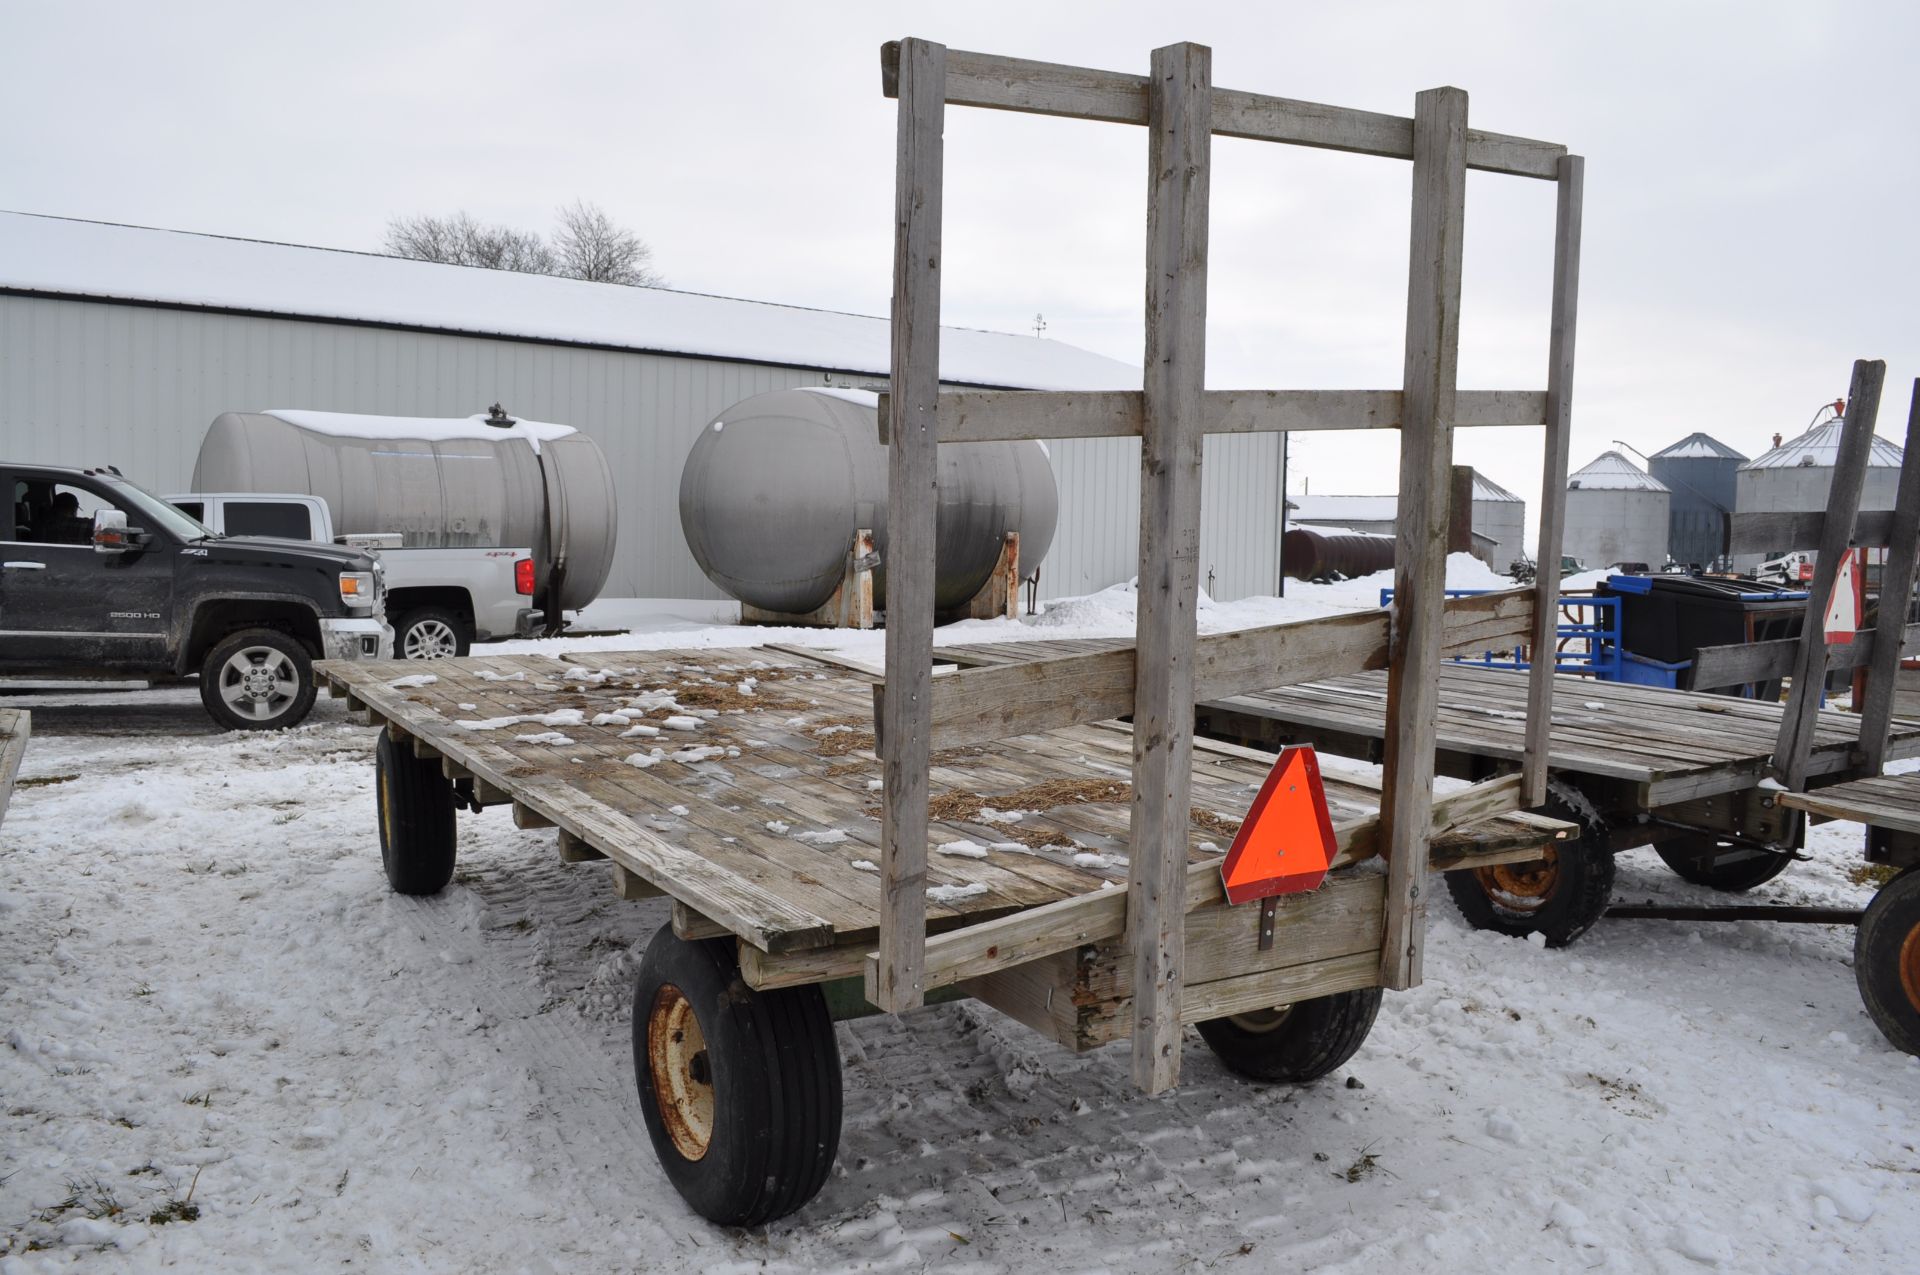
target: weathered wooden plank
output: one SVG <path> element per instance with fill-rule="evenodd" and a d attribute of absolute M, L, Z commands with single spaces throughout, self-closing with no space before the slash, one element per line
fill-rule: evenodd
<path fill-rule="evenodd" d="M 554 823 L 543 815 L 520 802 L 514 802 L 512 811 L 514 824 L 518 829 L 528 830 L 555 827 Z"/>
<path fill-rule="evenodd" d="M 1212 103 L 1211 50 L 1189 42 L 1154 50 L 1148 92 L 1149 195 L 1147 224 L 1146 309 L 1134 718 L 1133 794 L 1129 842 L 1128 925 L 1137 992 L 1132 1047 L 1132 1079 L 1149 1094 L 1177 1085 L 1181 1058 L 1181 961 L 1190 801 L 1202 469 Z"/>
<path fill-rule="evenodd" d="M 1388 672 L 1382 820 L 1390 866 L 1380 984 L 1394 990 L 1420 982 L 1425 904 L 1426 849 L 1431 837 L 1435 715 L 1439 702 L 1439 666 L 1444 639 L 1447 503 L 1453 454 L 1452 425 L 1457 378 L 1468 96 L 1456 88 L 1427 90 L 1417 95 L 1413 129 L 1413 203 L 1397 530 L 1395 618 Z"/>
<path fill-rule="evenodd" d="M 31 716 L 27 710 L 0 709 L 0 822 L 4 819 L 16 781 L 19 768 L 31 735 Z"/>
<path fill-rule="evenodd" d="M 946 101 L 950 104 L 1142 126 L 1149 122 L 1147 77 L 954 50 L 950 54 Z M 1218 90 L 1212 130 L 1221 135 L 1401 159 L 1414 158 L 1414 122 L 1404 117 L 1231 90 Z M 1551 143 L 1475 130 L 1468 135 L 1467 164 L 1474 169 L 1551 180 L 1564 147 Z M 901 45 L 891 42 L 882 48 L 883 89 L 888 96 L 897 96 Z"/>
<path fill-rule="evenodd" d="M 677 898 L 673 901 L 670 917 L 670 924 L 675 936 L 688 941 L 734 937 L 735 933 L 729 926 L 710 918 Z M 742 939 L 755 946 L 750 939 L 743 935 Z"/>
<path fill-rule="evenodd" d="M 1136 651 L 1130 646 L 1090 653 L 963 669 L 932 681 L 933 748 L 945 748 L 1134 715 Z M 1372 609 L 1198 637 L 1193 654 L 1193 694 L 1200 703 L 1285 684 L 1320 680 L 1387 666 L 1390 611 Z M 1529 588 L 1445 600 L 1443 655 L 1473 655 L 1518 644 L 1531 629 L 1535 595 Z"/>
<path fill-rule="evenodd" d="M 959 390 L 942 392 L 939 399 L 938 438 L 943 443 L 1010 440 L 1140 436 L 1144 401 L 1140 391 L 1060 391 Z M 1399 428 L 1403 393 L 1397 390 L 1207 390 L 1202 401 L 1205 433 L 1334 431 Z M 1454 424 L 1459 427 L 1539 427 L 1545 419 L 1547 396 L 1538 390 L 1459 391 Z M 882 444 L 889 438 L 890 398 L 880 394 L 878 420 Z"/>
<path fill-rule="evenodd" d="M 556 841 L 556 849 L 563 862 L 574 863 L 604 860 L 607 856 L 601 851 L 579 837 L 563 828 L 557 830 Z"/>
<path fill-rule="evenodd" d="M 890 393 L 898 418 L 888 450 L 889 556 L 886 657 L 890 689 L 883 706 L 880 973 L 868 999 L 883 1011 L 897 1013 L 923 1004 L 922 967 L 926 919 L 929 736 L 937 474 L 936 407 L 939 385 L 943 151 L 947 50 L 934 42 L 908 40 L 899 45 L 895 70 L 898 112 Z"/>
<path fill-rule="evenodd" d="M 1854 368 L 1818 553 L 1803 622 L 1799 653 L 1770 768 L 1773 777 L 1794 791 L 1804 789 L 1808 777 L 1807 758 L 1813 742 L 1813 730 L 1823 692 L 1828 650 L 1823 634 L 1823 619 L 1844 556 L 1853 542 L 1854 526 L 1869 461 L 1885 368 L 1884 361 L 1857 360 Z"/>
<path fill-rule="evenodd" d="M 630 871 L 621 864 L 615 863 L 611 865 L 611 880 L 616 893 L 623 900 L 633 901 L 663 897 L 664 891 L 638 874 Z M 565 842 L 563 837 L 562 857 L 566 858 Z"/>
<path fill-rule="evenodd" d="M 1075 896 L 1009 916 L 956 930 L 927 941 L 927 986 L 933 987 L 980 976 L 1078 946 L 1116 938 L 1126 930 L 1126 899 L 1111 890 Z M 1436 837 L 1457 826 L 1519 808 L 1520 784 L 1517 776 L 1509 774 L 1433 800 L 1432 825 Z M 1378 815 L 1335 822 L 1336 870 L 1373 856 L 1382 844 Z M 1222 902 L 1225 897 L 1220 878 L 1220 860 L 1184 865 L 1184 897 L 1187 910 Z M 866 975 L 870 986 L 876 974 L 877 958 L 870 953 Z M 1541 845 L 1558 835 L 1543 831 Z M 1537 846 L 1526 858 L 1539 857 Z M 1422 867 L 1428 866 L 1423 846 Z"/>
<path fill-rule="evenodd" d="M 1901 639 L 1908 632 L 1905 622 L 1912 602 L 1917 558 L 1920 554 L 1920 379 L 1914 381 L 1901 470 L 1897 486 L 1891 543 L 1882 571 L 1873 656 L 1869 659 L 1859 738 L 1866 768 L 1877 774 L 1885 765 L 1896 699 Z"/>
<path fill-rule="evenodd" d="M 1920 834 L 1920 775 L 1909 774 L 1898 776 L 1885 776 L 1845 783 L 1801 793 L 1781 793 L 1778 798 L 1782 805 L 1835 819 L 1847 820 L 1902 832 Z"/>
<path fill-rule="evenodd" d="M 1536 553 L 1537 601 L 1530 647 L 1536 653 L 1530 679 L 1527 707 L 1527 738 L 1523 768 L 1528 806 L 1540 806 L 1547 800 L 1552 704 L 1556 661 L 1560 571 L 1564 533 L 1576 336 L 1584 174 L 1584 159 L 1576 155 L 1559 159 L 1552 304 L 1541 507 Z"/>
<path fill-rule="evenodd" d="M 1790 676 L 1799 647 L 1799 639 L 1774 639 L 1766 641 L 1700 648 L 1693 663 L 1688 690 L 1703 691 Z M 1858 632 L 1853 642 L 1829 649 L 1828 669 L 1850 669 L 1870 665 L 1875 650 L 1880 649 L 1877 631 L 1865 630 Z M 1920 651 L 1920 623 L 1901 628 L 1893 657 L 1896 663 L 1901 654 Z"/>
<path fill-rule="evenodd" d="M 1797 512 L 1737 512 L 1732 515 L 1729 552 L 1736 554 L 1767 553 L 1814 549 L 1824 542 L 1828 514 L 1818 511 Z M 1893 541 L 1893 512 L 1884 510 L 1857 511 L 1851 538 L 1855 545 L 1865 547 L 1888 547 Z"/>
<path fill-rule="evenodd" d="M 1194 1023 L 1380 985 L 1378 954 L 1371 951 L 1258 972 L 1196 985 L 1181 1008 L 1183 1023 Z M 1131 1033 L 1135 997 L 1103 1006 L 1098 1013 L 1085 1014 L 1079 1033 L 1085 1049 L 1119 1039 Z"/>

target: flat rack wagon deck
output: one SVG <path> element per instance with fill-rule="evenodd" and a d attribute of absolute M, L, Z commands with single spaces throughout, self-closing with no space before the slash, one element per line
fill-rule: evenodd
<path fill-rule="evenodd" d="M 1649 808 L 1751 789 L 1763 778 L 1774 750 L 1784 708 L 1755 700 L 1595 680 L 1560 674 L 1551 714 L 1549 768 L 1576 781 L 1589 778 L 1637 786 Z M 1387 673 L 1379 670 L 1236 695 L 1197 706 L 1201 730 L 1267 744 L 1313 742 L 1342 755 L 1377 760 L 1386 729 Z M 1527 679 L 1510 672 L 1451 662 L 1442 666 L 1435 741 L 1442 773 L 1478 779 L 1522 760 L 1527 734 Z M 1120 643 L 1084 639 L 947 646 L 937 652 L 942 659 L 980 666 L 1110 650 Z M 1813 736 L 1808 769 L 1813 777 L 1841 773 L 1851 767 L 1859 733 L 1858 717 L 1838 710 L 1821 710 Z M 1890 733 L 1888 758 L 1920 757 L 1920 722 L 1895 722 Z"/>
<path fill-rule="evenodd" d="M 671 895 L 681 937 L 737 936 L 748 983 L 764 987 L 858 975 L 877 935 L 879 810 L 870 685 L 845 670 L 767 648 L 472 658 L 419 666 L 322 664 L 329 687 L 471 790 L 481 805 L 510 804 L 521 826 L 560 828 L 564 854 L 613 860 L 624 892 Z M 1125 884 L 1131 740 L 1124 723 L 1076 727 L 943 751 L 934 758 L 928 930 L 935 933 Z M 1189 863 L 1216 866 L 1273 760 L 1250 750 L 1203 743 L 1196 755 Z M 1573 830 L 1558 821 L 1512 812 L 1452 829 L 1434 841 L 1436 863 L 1495 862 L 1527 857 Z M 1378 795 L 1363 777 L 1330 775 L 1326 787 L 1345 866 L 1371 856 Z M 1379 947 L 1376 934 L 1358 939 L 1370 977 Z"/>

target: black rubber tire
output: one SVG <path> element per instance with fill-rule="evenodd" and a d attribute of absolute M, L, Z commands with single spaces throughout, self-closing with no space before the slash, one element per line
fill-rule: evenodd
<path fill-rule="evenodd" d="M 1347 1062 L 1361 1046 L 1375 1021 L 1384 994 L 1376 987 L 1305 1000 L 1284 1008 L 1282 1017 L 1263 1029 L 1251 1022 L 1255 1014 L 1200 1021 L 1197 1029 L 1225 1068 L 1251 1080 L 1300 1084 L 1321 1078 Z"/>
<path fill-rule="evenodd" d="M 1540 931 L 1549 947 L 1566 947 L 1594 925 L 1609 905 L 1616 870 L 1605 824 L 1588 803 L 1556 783 L 1544 810 L 1547 814 L 1579 824 L 1583 833 L 1578 841 L 1558 843 L 1549 849 L 1543 870 L 1526 863 L 1445 873 L 1447 889 L 1463 918 L 1474 927 L 1521 938 Z M 1537 904 L 1523 905 L 1518 901 L 1529 896 L 1512 892 L 1510 904 L 1495 895 L 1502 881 L 1538 880 L 1535 870 L 1551 874 L 1540 885 L 1543 895 Z"/>
<path fill-rule="evenodd" d="M 306 647 L 291 635 L 274 629 L 254 628 L 235 631 L 214 646 L 202 661 L 199 685 L 204 708 L 218 725 L 231 730 L 266 730 L 290 728 L 308 717 L 317 695 L 312 669 L 312 657 Z M 242 714 L 225 697 L 232 685 L 228 662 L 247 650 L 272 651 L 291 668 L 295 689 L 281 707 L 264 717 Z M 262 666 L 275 661 L 276 655 L 268 655 L 261 661 L 252 661 Z"/>
<path fill-rule="evenodd" d="M 1893 1046 L 1909 1054 L 1920 1055 L 1920 865 L 1906 869 L 1878 891 L 1865 910 L 1856 933 L 1854 966 L 1857 984 L 1867 1013 Z"/>
<path fill-rule="evenodd" d="M 1750 890 L 1779 876 L 1793 861 L 1793 854 L 1760 852 L 1728 862 L 1716 862 L 1708 856 L 1717 848 L 1724 854 L 1748 849 L 1731 843 L 1723 845 L 1709 833 L 1702 832 L 1660 843 L 1654 849 L 1675 874 L 1692 883 L 1725 892 L 1736 893 Z"/>
<path fill-rule="evenodd" d="M 376 744 L 376 795 L 382 863 L 391 888 L 401 894 L 425 896 L 439 893 L 451 881 L 455 865 L 457 841 L 455 795 L 452 783 L 445 778 L 437 761 L 417 757 L 412 749 L 396 741 L 390 731 L 383 729 Z"/>
<path fill-rule="evenodd" d="M 473 627 L 455 612 L 440 607 L 422 607 L 403 612 L 394 622 L 394 658 L 411 659 L 431 659 L 444 657 L 407 652 L 408 636 L 415 628 L 430 624 L 442 625 L 453 638 L 455 646 L 452 655 L 462 657 L 469 655 L 473 638 Z"/>
<path fill-rule="evenodd" d="M 632 1025 L 636 1079 L 643 1115 L 657 1155 L 670 1182 L 695 1212 L 717 1225 L 754 1226 L 788 1215 L 803 1207 L 825 1184 L 837 1153 L 841 1133 L 843 1096 L 838 1044 L 824 996 L 817 985 L 754 992 L 741 979 L 731 940 L 685 941 L 663 926 L 648 945 L 636 983 Z M 711 1134 L 697 1160 L 683 1154 L 663 1120 L 649 1050 L 649 1026 L 657 998 L 671 987 L 689 1004 L 703 1039 L 713 1095 Z"/>

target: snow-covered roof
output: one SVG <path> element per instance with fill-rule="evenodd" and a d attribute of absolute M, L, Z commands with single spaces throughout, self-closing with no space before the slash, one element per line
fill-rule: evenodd
<path fill-rule="evenodd" d="M 1569 477 L 1568 490 L 1636 490 L 1654 492 L 1665 492 L 1669 490 L 1665 485 L 1634 465 L 1618 452 L 1609 450 Z"/>
<path fill-rule="evenodd" d="M 1703 432 L 1697 431 L 1651 455 L 1650 459 L 1728 459 L 1745 462 L 1748 457 Z"/>
<path fill-rule="evenodd" d="M 890 366 L 889 323 L 885 318 L 655 288 L 639 288 L 409 260 L 374 254 L 0 211 L 0 289 L 209 308 L 721 358 L 885 376 Z M 948 382 L 1033 389 L 1139 389 L 1139 368 L 1048 338 L 943 326 L 941 376 Z"/>
<path fill-rule="evenodd" d="M 1837 462 L 1843 418 L 1836 417 L 1740 466 L 1741 471 L 1803 466 L 1832 468 Z M 1899 468 L 1902 464 L 1903 448 L 1876 435 L 1871 445 L 1869 467 Z"/>
<path fill-rule="evenodd" d="M 1331 520 L 1337 522 L 1391 522 L 1397 517 L 1397 495 L 1310 495 L 1302 494 L 1287 498 L 1295 511 L 1289 515 L 1291 521 L 1309 523 Z"/>

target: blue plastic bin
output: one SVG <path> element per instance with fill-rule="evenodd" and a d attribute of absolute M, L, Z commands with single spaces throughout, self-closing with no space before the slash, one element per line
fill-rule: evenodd
<path fill-rule="evenodd" d="M 1673 689 L 1678 689 L 1681 674 L 1691 666 L 1691 661 L 1667 663 L 1636 654 L 1630 651 L 1622 651 L 1621 656 L 1620 680 L 1625 683 Z"/>

